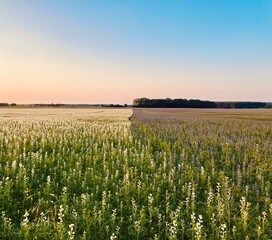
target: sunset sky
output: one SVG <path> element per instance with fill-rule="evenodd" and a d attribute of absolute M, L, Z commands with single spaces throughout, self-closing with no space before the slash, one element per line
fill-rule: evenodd
<path fill-rule="evenodd" d="M 182 0 L 98 0 L 94 1 L 74 0 L 0 0 L 0 102 L 35 103 L 130 103 L 137 97 L 162 98 L 194 98 L 206 100 L 272 101 L 272 0 L 265 0 Z"/>

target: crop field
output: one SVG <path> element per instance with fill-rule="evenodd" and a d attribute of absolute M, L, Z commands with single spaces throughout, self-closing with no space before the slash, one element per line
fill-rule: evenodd
<path fill-rule="evenodd" d="M 238 239 L 272 239 L 272 110 L 142 109 L 32 109 L 0 108 L 0 239 L 125 239 Z"/>

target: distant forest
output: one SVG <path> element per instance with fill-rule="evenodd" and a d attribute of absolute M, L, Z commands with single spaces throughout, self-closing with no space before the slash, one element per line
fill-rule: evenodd
<path fill-rule="evenodd" d="M 0 102 L 0 107 L 17 107 L 15 106 L 22 107 L 99 107 L 116 108 L 124 108 L 131 107 L 131 105 L 123 104 L 125 105 L 115 104 L 59 104 L 61 103 L 53 104 L 55 103 L 49 104 L 45 104 L 41 103 L 35 104 L 22 104 L 10 103 L 12 104 Z"/>
<path fill-rule="evenodd" d="M 234 102 L 236 101 L 230 102 L 226 101 L 224 102 L 206 101 L 195 99 L 169 99 L 171 98 L 161 99 L 138 98 L 133 100 L 133 105 L 129 105 L 125 104 L 124 105 L 116 104 L 59 104 L 61 103 L 53 104 L 55 103 L 49 104 L 22 104 L 10 103 L 12 104 L 0 102 L 0 107 L 59 107 L 99 107 L 122 108 L 133 107 L 146 108 L 219 108 L 232 109 L 236 108 L 240 109 L 245 108 L 243 109 L 252 108 L 272 108 L 272 103 L 262 102 Z"/>
<path fill-rule="evenodd" d="M 226 102 L 222 102 L 206 101 L 195 99 L 189 99 L 191 100 L 183 99 L 172 99 L 168 98 L 164 99 L 157 99 L 141 98 L 137 98 L 139 99 L 134 99 L 133 103 L 133 107 L 154 108 L 224 108 L 228 109 L 232 108 L 272 108 L 272 103 L 260 102 Z"/>

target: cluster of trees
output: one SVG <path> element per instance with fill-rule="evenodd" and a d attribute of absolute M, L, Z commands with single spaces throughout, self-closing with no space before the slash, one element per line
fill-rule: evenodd
<path fill-rule="evenodd" d="M 12 104 L 4 103 L 0 103 L 0 107 L 14 106 L 16 106 L 16 103 L 10 103 Z"/>
<path fill-rule="evenodd" d="M 105 104 L 100 105 L 103 107 L 117 107 L 117 108 L 121 107 L 125 107 L 125 108 L 129 106 L 126 104 L 122 105 L 118 104 L 107 104 L 109 105 Z"/>
<path fill-rule="evenodd" d="M 268 103 L 265 107 L 266 108 L 272 108 L 272 103 Z"/>
<path fill-rule="evenodd" d="M 216 102 L 217 109 L 218 108 L 265 108 L 268 104 L 269 103 L 261 102 Z"/>
<path fill-rule="evenodd" d="M 215 108 L 216 106 L 215 102 L 207 101 L 203 101 L 195 99 L 189 99 L 191 100 L 183 99 L 172 99 L 168 98 L 164 99 L 154 99 L 142 98 L 138 98 L 133 101 L 133 106 L 136 107 L 158 108 Z"/>
<path fill-rule="evenodd" d="M 34 104 L 35 107 L 61 107 L 65 106 L 65 104 L 61 104 L 57 103 L 58 104 L 51 103 L 53 104 Z"/>
<path fill-rule="evenodd" d="M 205 101 L 194 99 L 186 100 L 188 99 L 172 99 L 168 98 L 164 99 L 157 99 L 141 98 L 137 98 L 139 99 L 134 99 L 133 103 L 133 107 L 159 108 L 262 108 L 271 107 L 271 103 L 259 102 L 223 102 Z"/>

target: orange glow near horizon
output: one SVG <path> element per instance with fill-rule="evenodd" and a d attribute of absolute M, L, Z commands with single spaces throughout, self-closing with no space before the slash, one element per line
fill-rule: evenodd
<path fill-rule="evenodd" d="M 162 16 L 156 12 L 147 15 L 145 20 L 129 14 L 134 8 L 124 5 L 128 12 L 122 11 L 121 5 L 103 15 L 105 6 L 98 3 L 87 4 L 86 9 L 84 3 L 78 3 L 76 12 L 71 4 L 63 5 L 41 1 L 30 4 L 17 1 L 13 3 L 7 1 L 1 3 L 0 12 L 0 102 L 16 103 L 20 104 L 41 103 L 71 103 L 79 104 L 112 103 L 131 104 L 134 98 L 144 97 L 153 98 L 180 98 L 210 100 L 243 101 L 266 101 L 271 102 L 272 77 L 270 48 L 266 45 L 258 45 L 258 38 L 254 39 L 254 34 L 250 40 L 246 34 L 238 36 L 226 29 L 224 33 L 230 38 L 226 42 L 219 33 L 215 35 L 213 27 L 214 21 L 209 22 L 205 29 L 198 28 L 177 15 L 175 20 L 171 15 Z M 270 31 L 261 40 L 270 43 Z M 210 36 L 209 40 L 200 41 L 202 33 L 204 38 Z M 158 25 L 155 20 L 159 20 L 167 25 Z M 173 26 L 184 26 L 178 30 Z M 201 10 L 191 6 L 196 12 Z M 165 9 L 157 9 L 164 13 Z M 236 18 L 240 16 L 238 10 Z M 48 19 L 48 12 L 52 13 Z"/>

